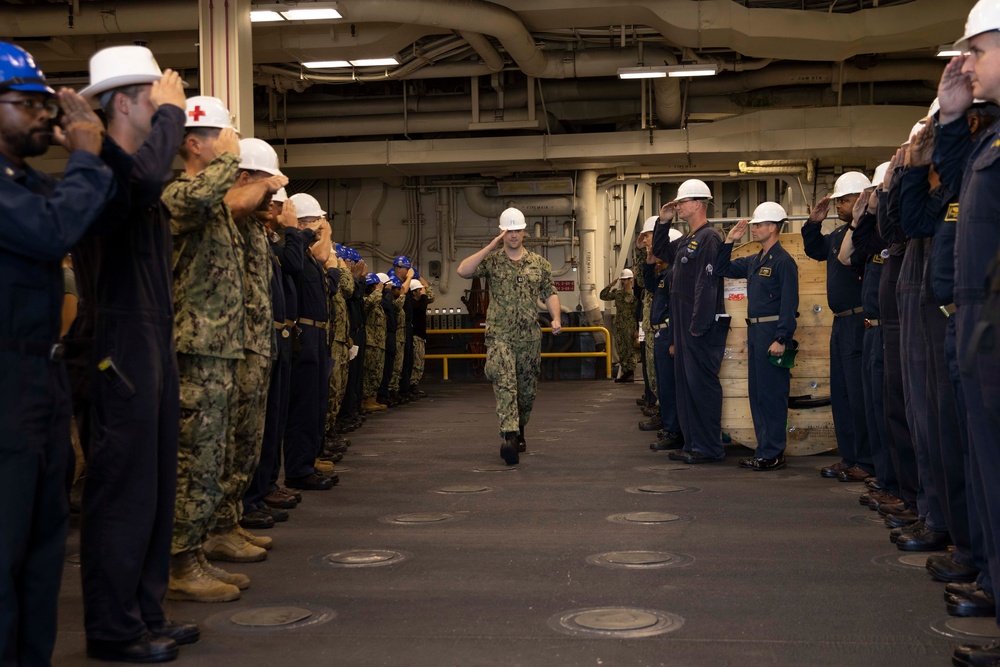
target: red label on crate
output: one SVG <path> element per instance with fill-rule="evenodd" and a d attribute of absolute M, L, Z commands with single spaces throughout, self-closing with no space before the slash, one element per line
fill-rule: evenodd
<path fill-rule="evenodd" d="M 570 280 L 566 281 L 560 281 L 556 280 L 558 281 L 553 281 L 554 286 L 557 291 L 570 292 L 574 291 L 575 287 L 575 281 Z"/>

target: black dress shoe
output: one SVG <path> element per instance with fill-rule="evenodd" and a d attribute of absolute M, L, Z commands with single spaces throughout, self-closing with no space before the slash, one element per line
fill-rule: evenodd
<path fill-rule="evenodd" d="M 285 486 L 290 489 L 313 490 L 330 490 L 335 485 L 329 479 L 316 473 L 312 473 L 304 477 L 296 478 L 285 478 Z"/>
<path fill-rule="evenodd" d="M 651 418 L 649 422 L 639 422 L 638 428 L 643 431 L 657 431 L 663 427 L 662 421 L 658 414 Z"/>
<path fill-rule="evenodd" d="M 647 401 L 646 401 L 645 397 L 641 397 L 637 399 L 636 400 L 636 405 L 640 406 L 640 407 L 648 405 Z"/>
<path fill-rule="evenodd" d="M 200 638 L 200 631 L 198 626 L 193 623 L 187 623 L 173 622 L 168 619 L 158 623 L 147 623 L 147 627 L 150 633 L 156 636 L 163 637 L 168 637 L 173 640 L 179 645 L 186 645 L 196 643 Z"/>
<path fill-rule="evenodd" d="M 139 638 L 130 642 L 123 642 L 87 639 L 87 654 L 90 658 L 104 661 L 140 663 L 151 663 L 172 661 L 177 658 L 179 651 L 177 642 L 172 638 L 164 636 L 156 636 L 148 632 Z"/>
<path fill-rule="evenodd" d="M 820 472 L 821 476 L 825 478 L 835 478 L 844 470 L 850 467 L 846 461 L 841 460 L 841 461 L 830 466 L 822 468 Z"/>
<path fill-rule="evenodd" d="M 896 542 L 897 549 L 904 551 L 918 552 L 939 551 L 947 548 L 951 543 L 950 535 L 946 532 L 939 532 L 930 530 L 925 526 L 923 530 L 907 534 L 902 534 Z"/>
<path fill-rule="evenodd" d="M 890 532 L 890 540 L 894 545 L 903 534 L 910 534 L 922 530 L 924 526 L 924 521 L 917 521 L 916 523 L 905 526 L 893 528 Z"/>
<path fill-rule="evenodd" d="M 329 482 L 331 486 L 336 486 L 339 482 L 339 475 L 333 472 L 318 472 L 317 470 L 316 476 L 325 478 Z"/>
<path fill-rule="evenodd" d="M 685 452 L 681 451 L 684 456 L 674 460 L 679 460 L 687 464 L 704 464 L 721 462 L 725 460 L 725 456 L 719 457 L 717 458 L 708 456 L 697 451 Z M 672 453 L 669 458 L 674 458 L 674 454 Z"/>
<path fill-rule="evenodd" d="M 683 447 L 683 438 L 678 434 L 666 432 L 657 441 L 649 445 L 650 449 L 657 451 L 675 450 Z"/>
<path fill-rule="evenodd" d="M 945 586 L 944 597 L 947 602 L 948 597 L 952 595 L 958 595 L 960 596 L 969 594 L 977 590 L 982 590 L 978 582 L 968 582 L 966 583 L 950 583 Z"/>
<path fill-rule="evenodd" d="M 920 520 L 918 515 L 910 510 L 896 514 L 886 515 L 884 521 L 886 527 L 893 528 L 900 528 L 914 525 Z M 883 505 L 879 510 L 886 509 Z"/>
<path fill-rule="evenodd" d="M 504 438 L 500 448 L 500 455 L 501 457 L 507 465 L 515 465 L 519 463 L 519 458 L 517 448 L 517 441 L 516 434 L 511 434 Z"/>
<path fill-rule="evenodd" d="M 869 489 L 874 490 L 884 490 L 884 487 L 879 483 L 875 477 L 870 477 L 864 482 Z"/>
<path fill-rule="evenodd" d="M 289 513 L 284 509 L 276 507 L 272 507 L 265 504 L 263 508 L 260 511 L 270 516 L 275 523 L 284 522 L 289 521 Z"/>
<path fill-rule="evenodd" d="M 275 522 L 273 518 L 268 514 L 261 510 L 256 510 L 244 514 L 238 522 L 243 528 L 250 529 L 268 529 L 273 527 Z"/>
<path fill-rule="evenodd" d="M 976 581 L 980 570 L 973 566 L 959 563 L 955 561 L 952 554 L 945 555 L 929 557 L 925 566 L 933 579 L 942 582 L 970 583 Z"/>
<path fill-rule="evenodd" d="M 996 607 L 993 595 L 980 589 L 966 595 L 949 595 L 946 600 L 947 611 L 949 615 L 963 617 L 991 617 L 996 615 Z"/>
<path fill-rule="evenodd" d="M 765 458 L 757 457 L 754 459 L 753 468 L 756 471 L 770 471 L 782 469 L 786 467 L 786 462 L 784 456 L 779 456 L 774 458 Z"/>
<path fill-rule="evenodd" d="M 956 667 L 996 667 L 1000 666 L 1000 640 L 984 645 L 960 645 L 953 651 L 952 664 Z"/>
<path fill-rule="evenodd" d="M 838 482 L 851 483 L 863 482 L 873 475 L 859 466 L 852 466 L 842 470 L 837 476 Z"/>
<path fill-rule="evenodd" d="M 739 460 L 738 465 L 739 467 L 747 469 L 752 469 L 754 462 L 754 457 L 750 457 L 748 458 L 744 458 Z"/>

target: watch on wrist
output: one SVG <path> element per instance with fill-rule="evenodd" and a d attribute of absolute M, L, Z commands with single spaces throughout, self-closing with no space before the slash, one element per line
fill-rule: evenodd
<path fill-rule="evenodd" d="M 783 337 L 779 337 L 775 339 L 775 342 L 779 344 L 780 345 L 785 345 L 787 340 Z"/>

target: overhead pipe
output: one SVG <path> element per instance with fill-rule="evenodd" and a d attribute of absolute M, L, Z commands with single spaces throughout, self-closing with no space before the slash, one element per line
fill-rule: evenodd
<path fill-rule="evenodd" d="M 483 187 L 469 186 L 463 188 L 465 199 L 470 209 L 476 214 L 489 218 L 498 218 L 503 210 L 510 206 L 514 206 L 527 216 L 566 216 L 571 215 L 574 208 L 574 199 L 569 196 L 521 196 L 515 197 L 505 196 L 491 197 L 487 195 Z"/>
<path fill-rule="evenodd" d="M 505 66 L 505 62 L 503 58 L 490 41 L 482 33 L 465 30 L 461 30 L 459 34 L 483 60 L 484 65 L 492 72 L 497 72 L 502 70 Z"/>
<path fill-rule="evenodd" d="M 594 170 L 579 171 L 577 183 L 577 207 L 575 212 L 577 221 L 577 232 L 580 238 L 580 294 L 581 304 L 589 326 L 604 326 L 601 310 L 602 303 L 598 296 L 596 276 L 603 269 L 597 264 L 602 263 L 597 248 L 597 238 L 599 210 L 597 200 L 597 180 L 598 172 Z M 608 343 L 602 333 L 594 333 L 595 343 L 599 345 Z"/>

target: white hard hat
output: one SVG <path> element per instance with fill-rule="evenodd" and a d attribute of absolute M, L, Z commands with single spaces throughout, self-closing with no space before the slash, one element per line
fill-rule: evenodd
<path fill-rule="evenodd" d="M 752 217 L 749 221 L 750 224 L 756 224 L 766 222 L 781 223 L 788 218 L 787 214 L 785 210 L 780 204 L 773 202 L 764 202 L 757 206 L 753 213 Z"/>
<path fill-rule="evenodd" d="M 526 225 L 525 217 L 521 211 L 515 208 L 511 207 L 504 210 L 499 217 L 499 229 L 506 231 L 512 231 L 525 229 Z"/>
<path fill-rule="evenodd" d="M 979 0 L 969 13 L 965 27 L 964 36 L 956 42 L 953 47 L 963 52 L 967 50 L 968 42 L 972 37 L 987 32 L 1000 30 L 1000 5 L 994 0 Z"/>
<path fill-rule="evenodd" d="M 411 279 L 409 285 L 409 290 L 423 289 L 423 284 L 417 279 Z"/>
<path fill-rule="evenodd" d="M 654 231 L 656 225 L 659 218 L 658 216 L 652 216 L 647 218 L 643 225 L 641 233 L 649 233 Z"/>
<path fill-rule="evenodd" d="M 925 127 L 926 123 L 926 119 L 920 119 L 912 128 L 909 135 L 907 140 L 900 146 L 905 148 L 914 140 L 919 132 Z"/>
<path fill-rule="evenodd" d="M 697 179 L 689 179 L 681 184 L 678 189 L 677 195 L 674 201 L 678 200 L 691 198 L 696 199 L 703 199 L 712 200 L 711 192 L 706 183 Z"/>
<path fill-rule="evenodd" d="M 632 270 L 626 268 L 621 272 L 620 279 L 624 280 L 625 279 L 633 279 L 634 277 Z"/>
<path fill-rule="evenodd" d="M 303 193 L 297 193 L 289 198 L 294 204 L 297 218 L 300 219 L 308 217 L 320 217 L 325 215 L 326 211 L 322 210 L 317 200 L 309 194 Z"/>
<path fill-rule="evenodd" d="M 247 138 L 240 140 L 240 161 L 239 168 L 251 171 L 263 171 L 273 176 L 281 174 L 278 165 L 278 157 L 272 146 L 263 140 L 255 138 Z"/>
<path fill-rule="evenodd" d="M 104 48 L 93 55 L 89 62 L 90 84 L 78 93 L 85 97 L 94 97 L 108 91 L 121 87 L 155 82 L 162 78 L 162 73 L 151 51 L 146 47 L 131 45 Z"/>
<path fill-rule="evenodd" d="M 382 284 L 387 284 L 391 282 L 391 280 L 387 273 L 381 272 L 376 274 Z"/>
<path fill-rule="evenodd" d="M 270 201 L 278 203 L 282 203 L 288 199 L 286 191 L 284 187 L 275 192 Z"/>
<path fill-rule="evenodd" d="M 668 233 L 668 237 L 670 241 L 674 241 L 681 238 L 683 234 L 679 230 L 671 228 Z"/>
<path fill-rule="evenodd" d="M 871 186 L 871 182 L 863 173 L 855 171 L 849 171 L 841 175 L 835 183 L 834 192 L 829 195 L 830 199 L 835 199 L 852 194 L 859 194 Z"/>
<path fill-rule="evenodd" d="M 201 127 L 210 128 L 233 128 L 232 118 L 223 101 L 218 98 L 207 96 L 194 96 L 186 100 L 186 108 L 187 118 L 185 128 Z"/>
<path fill-rule="evenodd" d="M 884 182 L 884 177 L 890 163 L 891 162 L 884 162 L 876 167 L 872 180 L 872 185 L 876 187 L 880 186 Z"/>

